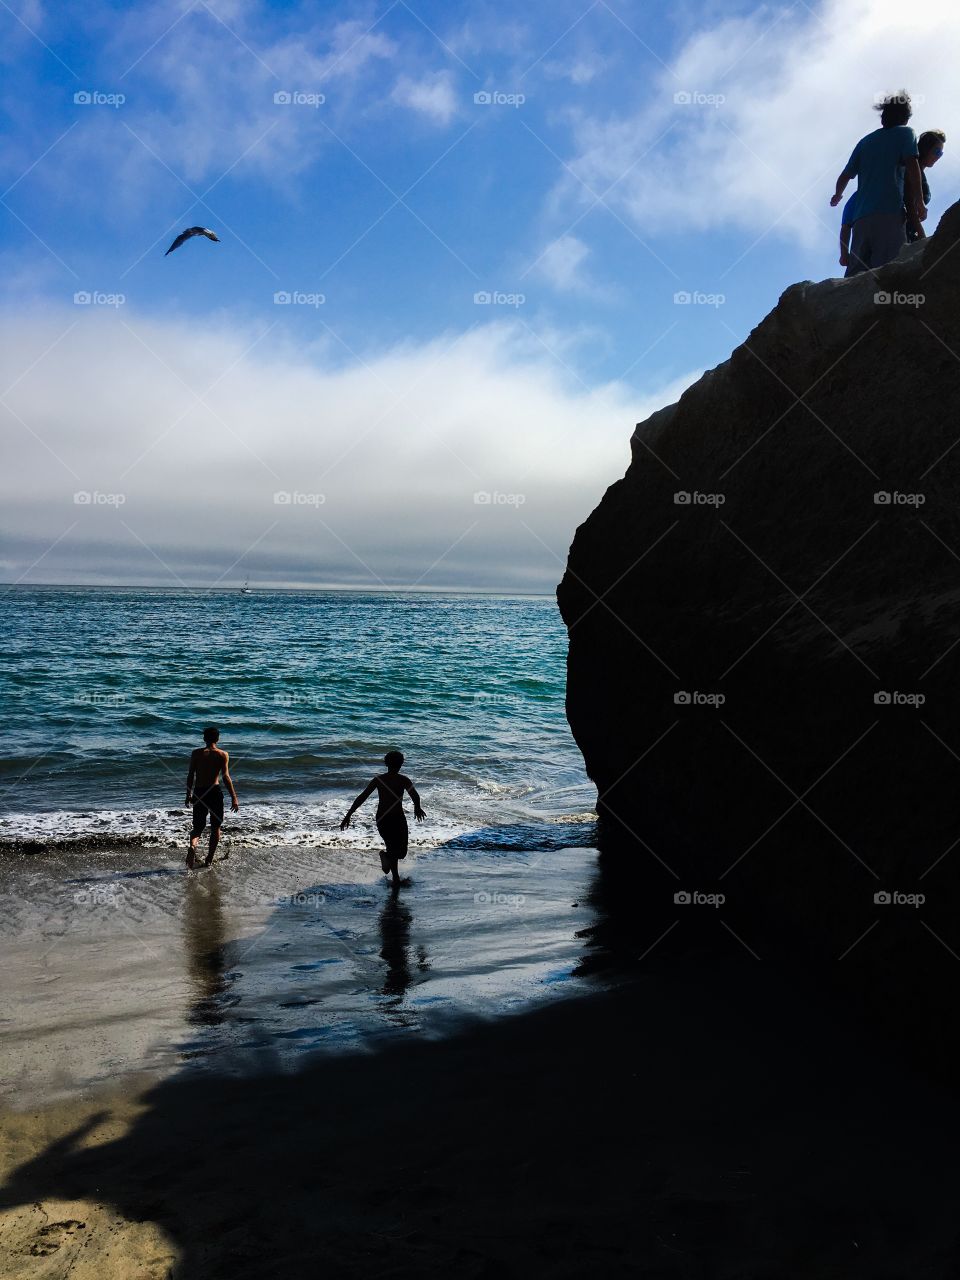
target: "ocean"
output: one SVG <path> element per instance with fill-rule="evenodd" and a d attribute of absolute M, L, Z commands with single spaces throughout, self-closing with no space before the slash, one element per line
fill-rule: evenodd
<path fill-rule="evenodd" d="M 21 1106 L 131 1077 L 199 1070 L 242 1074 L 299 1065 L 307 1054 L 364 1050 L 398 1037 L 445 1035 L 467 1018 L 498 1015 L 584 991 L 591 983 L 597 873 L 592 789 L 564 719 L 565 632 L 553 599 L 458 595 L 29 588 L 3 593 L 0 683 L 5 730 L 0 768 L 0 963 L 7 979 L 0 1003 L 0 1098 Z M 242 808 L 227 817 L 219 858 L 208 871 L 183 866 L 191 814 L 183 805 L 189 754 L 210 722 L 220 727 Z M 383 884 L 372 797 L 345 833 L 338 826 L 348 805 L 396 747 L 427 809 L 424 824 L 410 823 L 411 846 L 399 894 Z"/>
<path fill-rule="evenodd" d="M 553 598 L 449 594 L 14 587 L 0 597 L 0 701 L 5 729 L 0 760 L 0 849 L 30 853 L 177 847 L 185 843 L 190 817 L 183 805 L 188 758 L 208 723 L 219 726 L 242 807 L 225 821 L 223 848 L 370 849 L 376 845 L 372 798 L 344 833 L 338 821 L 390 749 L 401 749 L 428 816 L 425 824 L 411 824 L 411 850 L 471 846 L 520 850 L 592 844 L 594 794 L 564 717 L 566 633 Z"/>

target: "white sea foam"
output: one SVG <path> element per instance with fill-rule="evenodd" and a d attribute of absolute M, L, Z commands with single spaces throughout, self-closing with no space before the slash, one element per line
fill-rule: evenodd
<path fill-rule="evenodd" d="M 457 784 L 432 789 L 423 797 L 428 819 L 418 824 L 408 811 L 411 850 L 430 849 L 499 828 L 509 828 L 513 843 L 522 843 L 522 826 L 591 821 L 595 814 L 582 806 L 590 797 L 590 788 L 567 788 L 560 792 L 480 781 L 471 787 Z M 222 839 L 237 848 L 300 847 L 308 848 L 364 849 L 379 844 L 373 799 L 355 815 L 346 832 L 339 825 L 352 797 L 333 794 L 313 797 L 301 803 L 286 801 L 242 801 L 239 813 L 232 814 L 227 803 Z M 0 816 L 0 845 L 31 843 L 44 847 L 77 844 L 85 847 L 140 844 L 151 847 L 177 847 L 185 841 L 192 820 L 188 808 L 145 808 L 12 812 Z"/>

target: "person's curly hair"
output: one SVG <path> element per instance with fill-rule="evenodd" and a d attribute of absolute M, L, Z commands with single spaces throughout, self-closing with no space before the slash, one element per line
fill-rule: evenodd
<path fill-rule="evenodd" d="M 874 103 L 874 109 L 881 113 L 881 124 L 884 128 L 907 124 L 912 115 L 912 102 L 909 94 L 904 88 L 887 96 L 882 101 Z"/>

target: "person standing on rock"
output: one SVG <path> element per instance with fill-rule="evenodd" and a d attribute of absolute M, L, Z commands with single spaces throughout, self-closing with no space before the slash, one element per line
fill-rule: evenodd
<path fill-rule="evenodd" d="M 845 273 L 847 277 L 878 268 L 893 260 L 906 242 L 904 211 L 906 207 L 911 224 L 920 225 L 928 214 L 923 199 L 918 145 L 915 133 L 908 123 L 913 111 L 909 94 L 902 90 L 876 105 L 881 114 L 881 127 L 860 139 L 837 180 L 835 192 L 829 201 L 832 207 L 838 206 L 849 181 L 857 177 L 858 184 L 848 265 Z"/>
<path fill-rule="evenodd" d="M 923 203 L 928 206 L 931 198 L 931 194 L 925 171 L 933 166 L 943 154 L 946 136 L 942 130 L 929 130 L 921 134 L 918 139 L 919 162 Z M 904 216 L 908 243 L 927 236 L 920 222 L 913 219 L 908 209 L 904 206 Z"/>

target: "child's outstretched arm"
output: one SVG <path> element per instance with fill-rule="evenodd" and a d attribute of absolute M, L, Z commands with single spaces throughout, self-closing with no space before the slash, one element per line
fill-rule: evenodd
<path fill-rule="evenodd" d="M 405 784 L 406 788 L 412 799 L 414 804 L 414 816 L 417 821 L 423 821 L 425 818 L 425 812 L 422 807 L 419 795 L 411 780 L 407 779 Z"/>
<path fill-rule="evenodd" d="M 370 795 L 376 786 L 376 780 L 371 780 L 370 782 L 358 796 L 354 801 L 347 813 L 341 822 L 340 829 L 345 830 L 350 824 L 350 820 L 353 814 L 366 800 Z"/>

